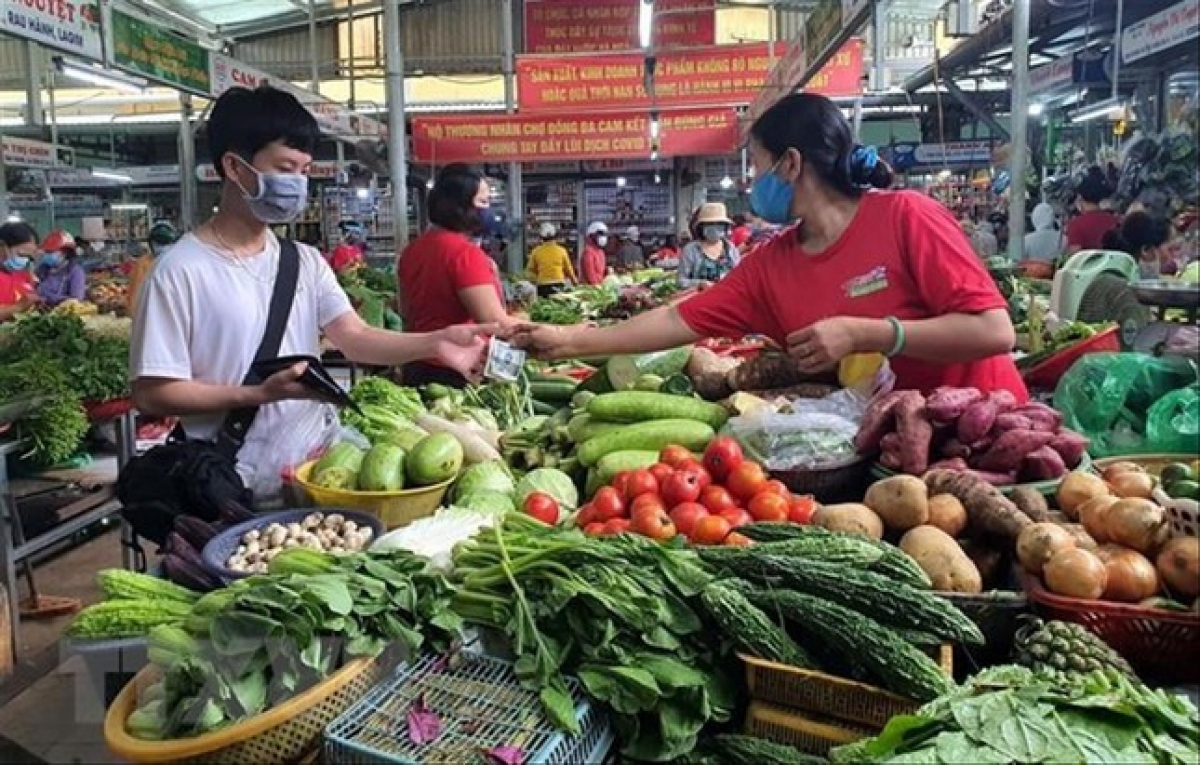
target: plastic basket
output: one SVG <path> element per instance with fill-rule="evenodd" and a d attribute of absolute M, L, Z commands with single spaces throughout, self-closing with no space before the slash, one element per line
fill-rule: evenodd
<path fill-rule="evenodd" d="M 976 594 L 943 592 L 936 593 L 950 602 L 977 625 L 984 636 L 985 642 L 983 646 L 955 646 L 955 667 L 959 673 L 970 674 L 984 667 L 1007 662 L 1011 654 L 1015 635 L 1021 623 L 1021 617 L 1029 612 L 1029 601 L 1025 592 L 1018 590 L 994 590 Z"/>
<path fill-rule="evenodd" d="M 913 713 L 921 703 L 875 686 L 822 672 L 773 662 L 744 654 L 738 654 L 745 664 L 747 686 L 751 699 L 780 705 L 797 710 L 814 713 L 831 719 L 874 728 L 882 728 L 892 716 Z M 953 650 L 949 644 L 943 644 L 937 651 L 937 661 L 948 676 L 953 672 Z"/>
<path fill-rule="evenodd" d="M 526 752 L 525 763 L 552 763 L 556 765 L 589 765 L 602 762 L 614 739 L 608 720 L 586 699 L 577 681 L 567 680 L 581 734 L 574 737 L 554 729 L 543 714 L 537 693 L 521 688 L 511 663 L 478 654 L 462 653 L 455 657 L 458 666 L 448 666 L 445 657 L 427 656 L 414 665 L 403 666 L 328 727 L 325 736 L 324 760 L 332 765 L 348 763 L 452 763 L 476 761 L 481 750 L 499 746 L 515 746 Z M 407 733 L 407 715 L 418 699 L 441 719 L 441 730 L 436 740 L 425 744 L 413 744 Z"/>
<path fill-rule="evenodd" d="M 755 700 L 748 706 L 745 728 L 747 734 L 794 747 L 798 750 L 824 758 L 832 748 L 857 741 L 876 734 L 877 730 L 815 715 L 804 714 Z"/>
<path fill-rule="evenodd" d="M 1067 346 L 1049 356 L 1023 372 L 1023 379 L 1031 387 L 1053 390 L 1066 372 L 1077 360 L 1090 353 L 1109 352 L 1116 352 L 1120 350 L 1119 328 L 1115 325 L 1088 338 Z"/>
<path fill-rule="evenodd" d="M 328 678 L 279 706 L 224 729 L 196 737 L 163 741 L 143 741 L 127 733 L 126 722 L 143 691 L 160 678 L 159 670 L 153 666 L 145 668 L 121 692 L 109 708 L 104 724 L 105 741 L 111 752 L 124 759 L 136 763 L 270 763 L 294 762 L 319 747 L 322 732 L 326 726 L 351 704 L 362 697 L 384 674 L 387 662 L 382 657 L 355 659 Z"/>
<path fill-rule="evenodd" d="M 301 509 L 280 511 L 262 515 L 224 530 L 210 540 L 203 549 L 202 556 L 205 567 L 215 575 L 226 580 L 245 578 L 249 573 L 235 571 L 226 567 L 226 562 L 241 543 L 242 536 L 253 529 L 262 530 L 274 523 L 286 525 L 295 522 L 299 522 L 318 509 Z M 360 526 L 369 526 L 373 531 L 372 542 L 382 536 L 385 531 L 384 523 L 376 516 L 368 511 L 334 508 L 320 508 L 319 512 L 327 514 L 340 513 L 348 520 L 353 521 Z"/>
<path fill-rule="evenodd" d="M 1138 605 L 1064 597 L 1048 591 L 1036 576 L 1022 574 L 1022 581 L 1036 612 L 1046 618 L 1080 624 L 1095 634 L 1129 662 L 1144 679 L 1161 681 L 1174 685 L 1200 683 L 1200 663 L 1194 659 L 1200 655 L 1200 615 L 1148 608 Z"/>
<path fill-rule="evenodd" d="M 308 495 L 316 506 L 355 508 L 374 513 L 389 530 L 407 525 L 418 519 L 433 515 L 440 505 L 454 479 L 430 486 L 391 492 L 371 492 L 330 489 L 315 485 L 309 480 L 315 461 L 302 464 L 295 472 L 295 481 Z"/>
<path fill-rule="evenodd" d="M 812 495 L 822 502 L 828 503 L 854 496 L 860 498 L 869 473 L 870 463 L 861 457 L 854 457 L 844 463 L 813 469 L 775 470 L 769 471 L 772 478 L 782 481 L 792 493 L 799 495 Z"/>

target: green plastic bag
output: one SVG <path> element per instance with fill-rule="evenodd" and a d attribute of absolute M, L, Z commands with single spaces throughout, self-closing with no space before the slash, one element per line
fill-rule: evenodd
<path fill-rule="evenodd" d="M 1064 415 L 1064 425 L 1086 436 L 1090 441 L 1089 451 L 1093 457 L 1154 453 L 1195 453 L 1200 442 L 1200 383 L 1195 360 L 1179 356 L 1155 357 L 1133 353 L 1099 353 L 1084 356 L 1071 367 L 1060 381 L 1054 396 L 1054 406 Z"/>

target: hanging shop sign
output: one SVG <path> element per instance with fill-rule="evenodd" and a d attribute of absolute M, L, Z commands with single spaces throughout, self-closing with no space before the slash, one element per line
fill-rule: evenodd
<path fill-rule="evenodd" d="M 552 54 L 632 50 L 639 47 L 638 22 L 640 0 L 524 0 L 525 52 L 536 54 Z M 654 43 L 657 50 L 683 47 L 712 46 L 715 42 L 715 0 L 655 0 Z"/>
<path fill-rule="evenodd" d="M 863 42 L 861 38 L 850 38 L 803 87 L 804 92 L 821 94 L 830 97 L 850 97 L 860 95 L 862 91 L 863 61 Z"/>
<path fill-rule="evenodd" d="M 52 168 L 74 165 L 74 149 L 40 141 L 9 136 L 3 136 L 0 140 L 2 147 L 4 164 L 8 167 L 41 168 Z"/>
<path fill-rule="evenodd" d="M 129 182 L 113 178 L 93 175 L 88 168 L 51 170 L 47 172 L 48 185 L 53 188 L 92 189 L 113 188 L 127 186 L 177 186 L 180 181 L 180 170 L 178 165 L 155 165 L 151 166 L 121 166 L 118 172 L 130 178 Z"/>
<path fill-rule="evenodd" d="M 29 214 L 45 212 L 52 209 L 56 217 L 60 220 L 66 218 L 79 218 L 87 216 L 103 216 L 105 212 L 105 202 L 100 196 L 89 194 L 56 194 L 51 198 L 27 194 L 9 194 L 9 208 Z"/>
<path fill-rule="evenodd" d="M 569 111 L 650 107 L 651 99 L 645 88 L 645 57 L 639 52 L 567 56 L 518 56 L 516 64 L 519 108 L 523 111 Z M 713 47 L 683 52 L 665 53 L 657 57 L 654 81 L 655 104 L 660 108 L 687 106 L 729 106 L 749 103 L 763 84 L 770 69 L 768 44 L 747 44 Z"/>
<path fill-rule="evenodd" d="M 1197 39 L 1200 34 L 1200 0 L 1183 0 L 1127 27 L 1122 33 L 1120 48 L 1123 63 L 1132 63 L 1186 42 Z"/>
<path fill-rule="evenodd" d="M 1075 55 L 1063 56 L 1052 62 L 1030 69 L 1029 73 L 1030 87 L 1030 95 L 1037 95 L 1054 91 L 1074 83 L 1075 73 Z"/>
<path fill-rule="evenodd" d="M 37 42 L 45 46 L 99 62 L 103 60 L 103 43 L 101 6 L 99 2 L 73 2 L 69 0 L 0 0 L 0 31 Z"/>
<path fill-rule="evenodd" d="M 937 167 L 990 164 L 994 145 L 989 140 L 978 140 L 928 144 L 911 142 L 897 143 L 888 148 L 889 161 L 896 170 L 903 171 L 918 167 L 927 166 Z"/>
<path fill-rule="evenodd" d="M 412 145 L 414 161 L 441 164 L 453 162 L 547 161 L 587 157 L 591 160 L 608 159 L 647 158 L 652 152 L 648 112 L 639 112 L 552 116 L 546 115 L 462 115 L 438 117 L 417 117 L 412 120 Z M 667 112 L 662 115 L 660 123 L 659 154 L 664 157 L 716 154 L 734 151 L 738 141 L 737 117 L 733 109 L 698 109 Z"/>
<path fill-rule="evenodd" d="M 113 7 L 111 14 L 112 63 L 118 68 L 191 93 L 207 97 L 212 93 L 210 69 L 209 51 L 194 41 L 186 38 L 165 27 L 128 14 Z"/>
<path fill-rule="evenodd" d="M 318 160 L 311 163 L 308 177 L 312 180 L 331 180 L 336 178 L 338 174 L 338 163 L 334 161 L 322 161 Z M 197 166 L 195 173 L 198 181 L 208 183 L 216 183 L 222 180 L 211 163 L 205 163 Z"/>

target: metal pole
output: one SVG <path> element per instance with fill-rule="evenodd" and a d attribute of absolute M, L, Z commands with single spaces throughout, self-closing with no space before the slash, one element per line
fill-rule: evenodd
<path fill-rule="evenodd" d="M 3 142 L 2 130 L 0 130 L 0 225 L 8 219 L 10 213 L 7 184 L 7 175 L 2 146 Z M 3 510 L 3 504 L 6 500 L 5 496 L 0 495 L 0 515 Z M 0 453 L 0 471 L 3 471 L 5 456 Z M 0 483 L 0 489 L 7 489 L 6 485 Z M 0 516 L 0 525 L 4 524 L 4 519 Z M 6 543 L 0 540 L 0 549 Z M 9 533 L 4 528 L 1 533 Z"/>
<path fill-rule="evenodd" d="M 51 144 L 57 147 L 59 138 L 57 118 L 56 92 L 56 74 L 52 68 L 47 74 L 47 87 L 50 117 L 50 136 Z M 46 199 L 48 203 L 48 212 L 51 229 L 56 225 L 55 205 L 53 198 L 53 189 L 47 183 L 46 194 Z"/>
<path fill-rule="evenodd" d="M 1027 133 L 1029 98 L 1029 48 L 1030 0 L 1014 0 L 1012 15 L 1012 40 L 1013 62 L 1011 121 L 1010 191 L 1008 228 L 1009 232 L 1009 256 L 1015 263 L 1023 260 L 1023 242 L 1025 231 L 1026 199 Z"/>
<path fill-rule="evenodd" d="M 856 141 L 860 140 L 864 109 L 863 104 L 863 99 L 860 94 L 855 100 L 853 105 L 852 120 L 853 133 Z"/>
<path fill-rule="evenodd" d="M 508 210 L 511 239 L 508 246 L 506 268 L 511 273 L 520 273 L 524 266 L 524 225 L 522 167 L 519 162 L 510 162 L 508 168 L 508 181 L 506 187 L 506 206 Z M 511 114 L 515 112 L 515 42 L 513 10 L 512 0 L 501 0 L 501 17 L 504 51 L 503 70 L 506 113 Z"/>
<path fill-rule="evenodd" d="M 874 4 L 873 15 L 872 40 L 872 68 L 870 76 L 870 88 L 876 92 L 881 92 L 887 89 L 886 74 L 887 44 L 887 8 L 888 0 L 879 0 Z"/>
<path fill-rule="evenodd" d="M 308 7 L 308 23 L 310 66 L 310 91 L 319 94 L 320 90 L 320 68 L 318 34 L 316 10 L 316 0 L 309 0 Z"/>
<path fill-rule="evenodd" d="M 198 180 L 196 174 L 195 137 L 191 126 L 192 104 L 191 95 L 181 93 L 179 98 L 180 106 L 180 123 L 178 139 L 180 186 L 180 226 L 185 232 L 196 228 Z"/>
<path fill-rule="evenodd" d="M 1111 91 L 1111 98 L 1115 101 L 1119 95 L 1119 82 L 1121 66 L 1121 59 L 1123 54 L 1122 47 L 1123 10 L 1124 0 L 1117 0 L 1116 15 L 1112 48 L 1113 52 L 1113 69 Z"/>
<path fill-rule="evenodd" d="M 40 127 L 44 125 L 45 121 L 42 104 L 42 62 L 41 47 L 32 41 L 26 41 L 24 45 L 26 72 L 26 95 L 25 118 L 26 124 L 33 127 Z"/>
<path fill-rule="evenodd" d="M 349 83 L 349 108 L 353 111 L 356 107 L 356 60 L 355 37 L 356 16 L 354 6 L 354 0 L 347 0 L 347 54 L 349 62 L 349 70 L 347 76 Z"/>
<path fill-rule="evenodd" d="M 388 122 L 388 151 L 392 191 L 391 199 L 394 222 L 394 244 L 398 253 L 407 244 L 409 237 L 407 187 L 407 170 L 405 114 L 404 70 L 400 26 L 400 0 L 384 0 L 383 10 L 384 34 L 386 57 L 386 87 Z"/>

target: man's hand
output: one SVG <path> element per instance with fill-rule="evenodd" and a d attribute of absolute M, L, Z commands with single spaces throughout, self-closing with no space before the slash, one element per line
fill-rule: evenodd
<path fill-rule="evenodd" d="M 482 377 L 486 361 L 488 344 L 486 337 L 500 334 L 500 327 L 494 323 L 484 325 L 459 325 L 447 327 L 430 334 L 433 353 L 432 357 L 441 364 L 459 373 L 472 382 L 478 382 Z"/>
<path fill-rule="evenodd" d="M 315 399 L 319 398 L 313 390 L 299 382 L 307 369 L 307 363 L 301 362 L 273 374 L 258 386 L 262 405 L 286 400 L 303 399 Z"/>
<path fill-rule="evenodd" d="M 549 360 L 568 358 L 573 355 L 572 346 L 573 334 L 577 328 L 529 323 L 515 325 L 511 330 L 511 341 L 515 347 L 525 350 L 540 359 Z"/>

